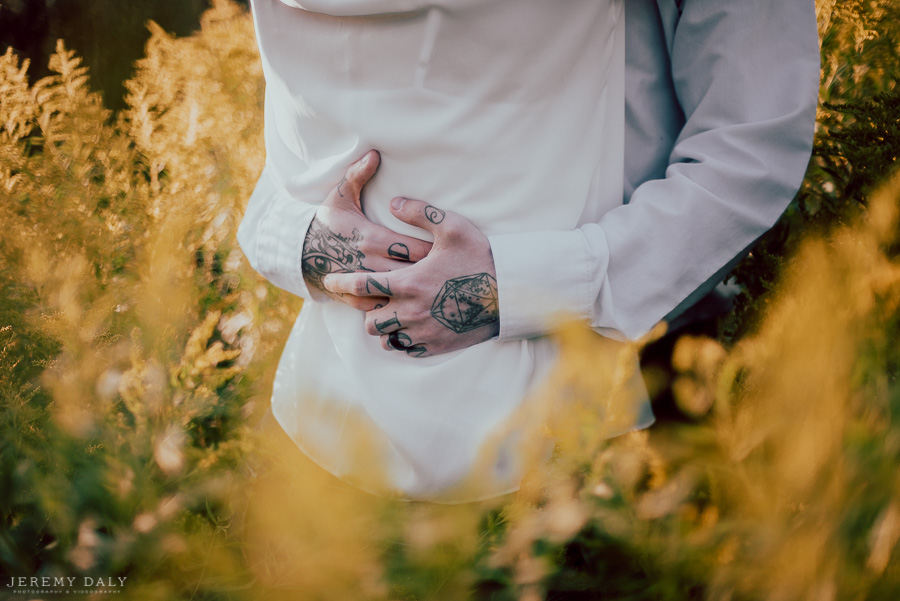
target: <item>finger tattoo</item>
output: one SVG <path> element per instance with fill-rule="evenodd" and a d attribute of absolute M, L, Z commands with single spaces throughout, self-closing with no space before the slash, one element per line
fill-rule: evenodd
<path fill-rule="evenodd" d="M 337 191 L 340 197 L 343 198 L 344 194 L 342 190 L 342 186 L 346 183 L 347 183 L 347 179 L 345 175 L 338 184 L 337 187 Z"/>
<path fill-rule="evenodd" d="M 424 208 L 426 218 L 433 224 L 440 224 L 445 217 L 445 211 L 429 205 Z"/>
<path fill-rule="evenodd" d="M 389 286 L 389 283 L 386 279 L 384 285 L 379 282 L 372 276 L 367 276 L 366 285 L 366 291 L 368 294 L 372 294 L 372 288 L 376 289 L 379 292 L 383 295 L 389 297 L 393 296 Z"/>
<path fill-rule="evenodd" d="M 406 348 L 405 351 L 408 355 L 419 358 L 423 357 L 428 355 L 428 351 L 426 345 L 422 344 L 415 344 Z"/>
<path fill-rule="evenodd" d="M 394 316 L 391 318 L 382 322 L 374 321 L 374 328 L 381 334 L 386 334 L 401 328 L 403 328 L 399 321 L 396 312 L 394 312 Z"/>
<path fill-rule="evenodd" d="M 410 255 L 408 247 L 404 244 L 400 243 L 393 243 L 388 249 L 388 257 L 395 258 L 407 261 L 409 260 Z"/>

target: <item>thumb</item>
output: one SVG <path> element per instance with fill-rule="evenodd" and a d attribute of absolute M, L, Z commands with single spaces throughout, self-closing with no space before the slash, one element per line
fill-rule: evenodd
<path fill-rule="evenodd" d="M 332 191 L 329 196 L 335 204 L 346 203 L 352 204 L 358 211 L 362 212 L 362 191 L 364 187 L 376 173 L 380 164 L 380 154 L 374 150 L 370 150 L 361 158 L 349 166 L 343 178 Z"/>
<path fill-rule="evenodd" d="M 443 210 L 422 201 L 400 197 L 391 199 L 391 211 L 400 220 L 431 232 L 437 241 L 439 237 L 448 235 L 454 229 L 453 225 L 458 221 L 457 215 L 453 212 L 448 213 Z"/>

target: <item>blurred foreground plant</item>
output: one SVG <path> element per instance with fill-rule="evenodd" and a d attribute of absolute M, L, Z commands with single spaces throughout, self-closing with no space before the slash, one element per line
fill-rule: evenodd
<path fill-rule="evenodd" d="M 851 227 L 839 229 L 828 239 L 810 239 L 790 265 L 760 331 L 727 351 L 712 340 L 683 339 L 675 353 L 687 384 L 675 393 L 712 399 L 710 418 L 697 424 L 664 424 L 605 443 L 601 432 L 585 437 L 583 419 L 560 432 L 560 442 L 577 441 L 541 478 L 543 492 L 513 520 L 493 560 L 511 577 L 525 564 L 539 566 L 531 588 L 519 581 L 519 598 L 575 599 L 894 599 L 900 596 L 900 558 L 893 552 L 900 537 L 900 421 L 900 256 L 900 176 L 873 198 L 868 213 Z M 576 331 L 562 339 L 572 355 L 596 356 L 596 341 Z M 580 526 L 576 534 L 561 541 L 553 523 Z M 569 388 L 598 377 L 583 371 L 570 377 Z M 593 397 L 605 396 L 599 387 Z"/>
<path fill-rule="evenodd" d="M 79 60 L 60 43 L 50 65 L 54 75 L 28 87 L 26 69 L 9 50 L 0 59 L 0 223 L 4 223 L 0 261 L 0 576 L 127 576 L 129 597 L 155 599 L 210 597 L 249 585 L 240 545 L 231 534 L 248 449 L 248 421 L 264 404 L 255 402 L 256 383 L 270 381 L 273 362 L 251 360 L 256 352 L 273 359 L 298 306 L 251 274 L 233 240 L 237 223 L 263 161 L 261 103 L 263 84 L 249 17 L 232 3 L 220 2 L 205 15 L 201 35 L 174 41 L 157 27 L 129 87 L 128 110 L 113 117 L 89 89 Z"/>
<path fill-rule="evenodd" d="M 770 294 L 777 286 L 787 259 L 796 253 L 801 242 L 808 237 L 825 235 L 833 228 L 852 223 L 865 208 L 875 187 L 884 181 L 896 167 L 900 151 L 900 129 L 897 122 L 900 68 L 900 5 L 892 0 L 855 0 L 844 2 L 833 0 L 816 0 L 821 42 L 822 72 L 819 97 L 820 102 L 813 156 L 800 191 L 776 225 L 758 241 L 753 250 L 729 275 L 743 290 L 723 327 L 724 339 L 735 340 L 755 329 L 766 314 Z"/>

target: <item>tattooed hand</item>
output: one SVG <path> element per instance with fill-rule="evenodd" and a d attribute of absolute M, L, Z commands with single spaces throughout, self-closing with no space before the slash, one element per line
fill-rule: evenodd
<path fill-rule="evenodd" d="M 369 221 L 362 211 L 362 190 L 378 169 L 380 157 L 376 151 L 370 151 L 349 167 L 344 178 L 333 188 L 324 202 L 319 208 L 307 232 L 302 251 L 302 272 L 307 285 L 357 309 L 367 311 L 387 302 L 387 294 L 359 297 L 330 292 L 322 285 L 323 278 L 331 273 L 382 272 L 392 271 L 420 260 L 430 251 L 431 243 L 401 235 Z"/>
<path fill-rule="evenodd" d="M 499 314 L 495 268 L 488 239 L 470 222 L 458 214 L 447 212 L 417 200 L 394 198 L 391 203 L 392 213 L 403 221 L 430 230 L 436 239 L 430 253 L 416 264 L 391 273 L 365 273 L 328 275 L 324 280 L 325 288 L 333 293 L 356 297 L 361 300 L 388 297 L 389 302 L 367 313 L 365 325 L 369 335 L 380 336 L 383 349 L 393 350 L 390 338 L 410 356 L 423 357 L 465 348 L 492 338 L 499 333 Z"/>

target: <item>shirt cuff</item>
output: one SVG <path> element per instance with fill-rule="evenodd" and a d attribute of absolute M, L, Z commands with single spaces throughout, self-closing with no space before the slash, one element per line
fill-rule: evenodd
<path fill-rule="evenodd" d="M 500 234 L 489 237 L 497 277 L 500 324 L 499 340 L 509 340 L 540 336 L 549 331 L 561 318 L 590 319 L 598 293 L 598 281 L 602 282 L 608 262 L 608 251 L 605 245 L 589 244 L 581 230 Z"/>
<path fill-rule="evenodd" d="M 307 286 L 302 274 L 302 249 L 306 234 L 315 215 L 318 205 L 302 202 L 292 197 L 274 183 L 264 172 L 254 191 L 249 204 L 257 203 L 265 208 L 256 224 L 246 215 L 238 234 L 239 241 L 254 268 L 269 281 L 280 288 L 304 298 L 316 300 L 327 300 L 326 296 L 317 291 L 311 291 Z"/>

